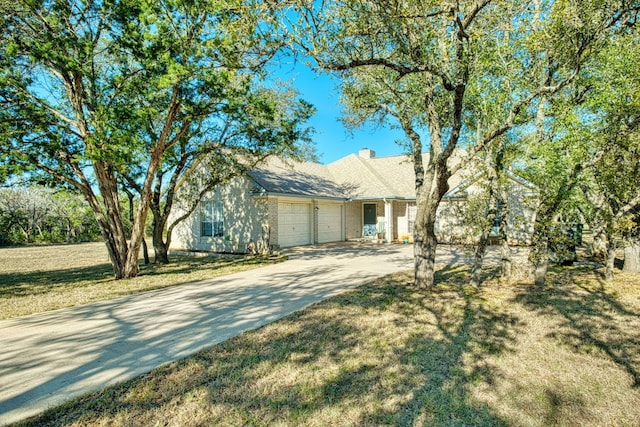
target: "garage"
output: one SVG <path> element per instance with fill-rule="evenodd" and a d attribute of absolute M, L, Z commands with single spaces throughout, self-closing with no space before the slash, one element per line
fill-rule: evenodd
<path fill-rule="evenodd" d="M 343 240 L 343 206 L 339 204 L 318 204 L 318 242 L 321 243 L 334 242 Z"/>
<path fill-rule="evenodd" d="M 281 247 L 287 247 L 311 244 L 311 205 L 300 203 L 278 203 L 278 242 Z"/>

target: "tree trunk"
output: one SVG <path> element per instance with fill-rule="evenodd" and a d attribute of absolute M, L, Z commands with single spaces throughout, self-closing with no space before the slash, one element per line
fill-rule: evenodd
<path fill-rule="evenodd" d="M 427 226 L 423 236 L 414 236 L 414 274 L 415 284 L 418 288 L 425 289 L 432 289 L 435 283 L 435 260 L 437 244 L 437 240 L 435 234 L 433 224 L 431 227 Z"/>
<path fill-rule="evenodd" d="M 444 194 L 448 191 L 447 174 L 439 171 L 437 167 L 433 177 L 433 187 L 432 192 L 436 196 L 426 195 L 418 196 L 416 218 L 414 230 L 414 261 L 415 271 L 414 276 L 416 287 L 423 289 L 432 289 L 435 283 L 435 261 L 437 246 L 437 240 L 435 232 L 436 215 L 439 204 Z"/>
<path fill-rule="evenodd" d="M 603 227 L 599 226 L 600 227 L 594 227 L 593 234 L 593 241 L 591 244 L 591 253 L 594 258 L 598 261 L 607 260 L 608 254 L 608 245 L 607 241 L 606 234 Z"/>
<path fill-rule="evenodd" d="M 610 244 L 606 255 L 605 280 L 612 280 L 614 277 L 614 273 L 616 254 L 616 249 L 614 245 Z"/>
<path fill-rule="evenodd" d="M 153 242 L 153 246 L 155 255 L 154 260 L 154 264 L 169 264 L 168 252 L 168 248 L 166 244 L 163 240 L 161 234 L 158 238 L 154 231 Z"/>
<path fill-rule="evenodd" d="M 548 231 L 547 227 L 543 225 L 545 222 L 540 222 L 536 218 L 536 225 L 534 231 L 533 242 L 529 257 L 530 260 L 533 266 L 533 272 L 534 284 L 540 288 L 544 287 L 549 264 L 549 244 Z"/>
<path fill-rule="evenodd" d="M 512 269 L 511 250 L 509 246 L 506 238 L 502 239 L 501 246 L 501 280 L 505 282 L 510 282 L 512 275 Z"/>
<path fill-rule="evenodd" d="M 145 239 L 143 237 L 142 241 L 143 255 L 144 260 L 144 264 L 146 265 L 150 264 L 150 260 L 148 251 L 148 247 Z"/>
<path fill-rule="evenodd" d="M 488 244 L 488 233 L 483 230 L 480 240 L 476 246 L 474 253 L 474 262 L 471 274 L 470 285 L 477 287 L 481 285 L 482 281 L 482 270 L 484 258 Z"/>
<path fill-rule="evenodd" d="M 482 224 L 482 229 L 479 241 L 475 248 L 474 255 L 474 262 L 471 274 L 470 285 L 477 287 L 481 285 L 482 281 L 482 269 L 491 231 L 496 214 L 496 201 L 494 195 L 494 191 L 490 190 L 490 193 L 488 203 L 488 211 L 487 215 L 484 219 L 484 224 Z"/>
<path fill-rule="evenodd" d="M 116 244 L 114 237 L 110 234 L 108 229 L 99 218 L 98 222 L 105 243 L 112 266 L 114 277 L 116 280 L 124 278 L 124 261 L 126 254 L 121 252 L 122 248 Z"/>
<path fill-rule="evenodd" d="M 635 241 L 634 243 L 629 245 L 625 246 L 624 251 L 624 262 L 623 271 L 631 273 L 640 273 L 640 241 Z"/>
<path fill-rule="evenodd" d="M 612 280 L 614 277 L 614 272 L 616 255 L 617 243 L 612 231 L 611 230 L 603 232 L 604 237 L 605 255 L 605 280 Z"/>
<path fill-rule="evenodd" d="M 158 190 L 154 195 L 151 201 L 152 221 L 152 244 L 155 252 L 154 259 L 155 264 L 169 264 L 168 251 L 169 240 L 165 241 L 163 236 L 166 223 L 168 219 L 168 212 L 164 213 L 161 211 L 160 202 L 160 195 Z"/>
<path fill-rule="evenodd" d="M 113 267 L 115 280 L 134 276 L 127 276 L 130 271 L 127 264 L 128 254 L 128 246 L 119 205 L 117 185 L 112 165 L 101 161 L 94 162 L 94 170 L 102 198 L 105 209 L 104 215 L 101 211 L 99 206 L 92 206 L 101 229 L 102 234 L 108 249 L 110 259 Z"/>
<path fill-rule="evenodd" d="M 497 191 L 498 200 L 501 204 L 502 208 L 499 227 L 499 232 L 501 247 L 501 280 L 508 283 L 511 279 L 512 273 L 512 259 L 511 261 L 512 254 L 509 246 L 507 230 L 508 230 L 508 223 L 510 212 L 506 187 L 505 185 L 499 185 L 498 193 Z"/>
<path fill-rule="evenodd" d="M 546 256 L 542 256 L 538 259 L 534 265 L 534 282 L 535 286 L 542 288 L 545 284 L 547 271 L 548 271 L 549 261 L 548 253 Z"/>

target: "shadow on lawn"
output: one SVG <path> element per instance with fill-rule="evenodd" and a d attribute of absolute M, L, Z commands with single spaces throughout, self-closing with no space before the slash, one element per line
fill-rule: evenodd
<path fill-rule="evenodd" d="M 163 367 L 132 381 L 87 398 L 31 421 L 31 425 L 106 422 L 117 414 L 125 424 L 135 424 L 146 418 L 174 414 L 176 409 L 205 393 L 197 412 L 208 414 L 194 424 L 267 425 L 273 423 L 296 425 L 310 423 L 341 425 L 420 425 L 446 426 L 453 425 L 497 426 L 509 424 L 491 412 L 487 405 L 473 401 L 470 395 L 471 387 L 481 382 L 491 384 L 499 374 L 487 361 L 488 356 L 509 352 L 521 325 L 518 318 L 488 307 L 481 290 L 466 287 L 468 276 L 465 269 L 447 267 L 439 273 L 438 281 L 445 284 L 429 294 L 405 285 L 408 276 L 400 276 L 393 280 L 381 279 L 255 331 L 237 337 L 181 361 Z"/>
<path fill-rule="evenodd" d="M 106 263 L 88 267 L 63 269 L 54 271 L 48 270 L 39 270 L 27 272 L 0 274 L 0 297 L 12 297 L 43 294 L 61 284 L 70 284 L 89 281 L 98 282 L 112 280 L 113 276 L 113 270 L 110 264 Z"/>
<path fill-rule="evenodd" d="M 548 282 L 556 284 L 542 289 L 531 287 L 524 287 L 514 300 L 533 310 L 560 318 L 561 322 L 555 330 L 549 332 L 548 336 L 557 340 L 560 344 L 569 346 L 576 352 L 590 353 L 597 349 L 629 374 L 633 382 L 633 387 L 640 387 L 640 312 L 627 307 L 622 301 L 617 290 L 605 282 L 599 272 L 594 271 L 591 277 L 579 268 L 564 268 L 551 273 Z M 636 328 L 632 327 L 633 323 L 638 324 Z"/>
<path fill-rule="evenodd" d="M 113 270 L 109 262 L 86 267 L 36 271 L 0 274 L 0 298 L 45 294 L 59 285 L 70 285 L 82 283 L 97 283 L 113 281 Z M 203 257 L 173 256 L 169 265 L 159 265 L 155 264 L 141 265 L 139 277 L 146 276 L 154 276 L 170 274 L 187 274 L 203 268 L 216 269 L 226 268 L 239 265 L 263 264 L 267 262 L 277 262 L 258 257 L 251 258 L 226 256 L 216 257 Z"/>
<path fill-rule="evenodd" d="M 447 282 L 447 286 L 428 294 L 395 282 L 378 281 L 322 304 L 315 310 L 290 321 L 299 325 L 293 333 L 265 337 L 261 350 L 241 381 L 251 385 L 260 381 L 261 373 L 252 374 L 252 369 L 265 362 L 277 370 L 277 364 L 295 361 L 293 369 L 313 377 L 324 370 L 327 374 L 323 380 L 314 383 L 301 379 L 288 386 L 270 389 L 268 393 L 256 393 L 249 398 L 242 393 L 250 388 L 240 387 L 235 393 L 210 387 L 210 403 L 241 409 L 247 419 L 269 420 L 268 412 L 274 407 L 283 417 L 276 420 L 295 425 L 317 420 L 321 423 L 363 425 L 418 425 L 447 426 L 454 425 L 497 426 L 509 424 L 492 413 L 489 406 L 472 401 L 469 395 L 470 386 L 482 381 L 492 384 L 497 374 L 486 361 L 486 356 L 508 351 L 515 337 L 519 323 L 517 318 L 488 310 L 480 293 L 466 287 L 468 276 L 465 269 L 446 268 L 439 273 L 438 282 Z M 390 314 L 392 323 L 388 331 L 365 324 Z M 225 376 L 247 363 L 233 357 L 221 373 Z M 323 411 L 343 414 L 334 419 L 322 420 Z M 228 347 L 251 357 L 252 351 L 247 349 L 237 350 L 237 341 Z M 217 355 L 212 351 L 207 363 L 216 364 Z M 356 419 L 350 418 L 349 412 L 357 413 Z"/>

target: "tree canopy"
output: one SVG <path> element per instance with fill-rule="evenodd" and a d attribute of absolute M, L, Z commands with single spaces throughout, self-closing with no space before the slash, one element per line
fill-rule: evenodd
<path fill-rule="evenodd" d="M 96 215 L 117 278 L 136 276 L 138 269 L 137 260 L 154 186 L 162 177 L 160 171 L 183 151 L 198 151 L 202 145 L 232 141 L 233 145 L 259 151 L 266 147 L 286 145 L 290 150 L 299 134 L 298 128 L 310 110 L 307 105 L 296 103 L 291 108 L 305 110 L 293 120 L 277 122 L 283 129 L 275 132 L 274 119 L 268 128 L 248 127 L 248 110 L 253 111 L 253 119 L 270 108 L 279 91 L 262 89 L 260 79 L 263 65 L 272 58 L 281 44 L 260 21 L 261 2 L 239 0 L 219 1 L 140 1 L 136 0 L 82 1 L 38 0 L 11 4 L 0 19 L 2 27 L 0 43 L 0 150 L 4 172 L 27 171 L 64 183 L 82 193 Z M 119 201 L 119 175 L 136 179 L 140 197 L 130 234 L 125 232 Z M 221 140 L 222 128 L 233 124 L 247 133 L 241 138 Z"/>

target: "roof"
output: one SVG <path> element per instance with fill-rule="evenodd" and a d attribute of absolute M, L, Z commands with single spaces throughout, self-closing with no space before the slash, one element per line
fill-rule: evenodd
<path fill-rule="evenodd" d="M 315 197 L 337 198 L 342 199 L 348 198 L 348 192 L 341 184 L 334 179 L 325 165 L 309 162 L 296 162 L 292 160 L 285 160 L 278 157 L 272 157 L 264 164 L 250 172 L 250 176 L 263 192 L 272 194 Z"/>
<path fill-rule="evenodd" d="M 274 157 L 251 172 L 250 176 L 265 194 L 357 200 L 383 199 L 381 198 L 415 200 L 415 176 L 412 159 L 407 155 L 372 157 L 351 154 L 327 165 L 309 162 L 299 162 Z M 452 191 L 473 174 L 469 170 L 464 169 L 449 178 L 449 184 Z M 461 151 L 453 160 L 461 161 L 465 153 Z M 423 153 L 423 162 L 427 164 L 429 155 Z"/>

